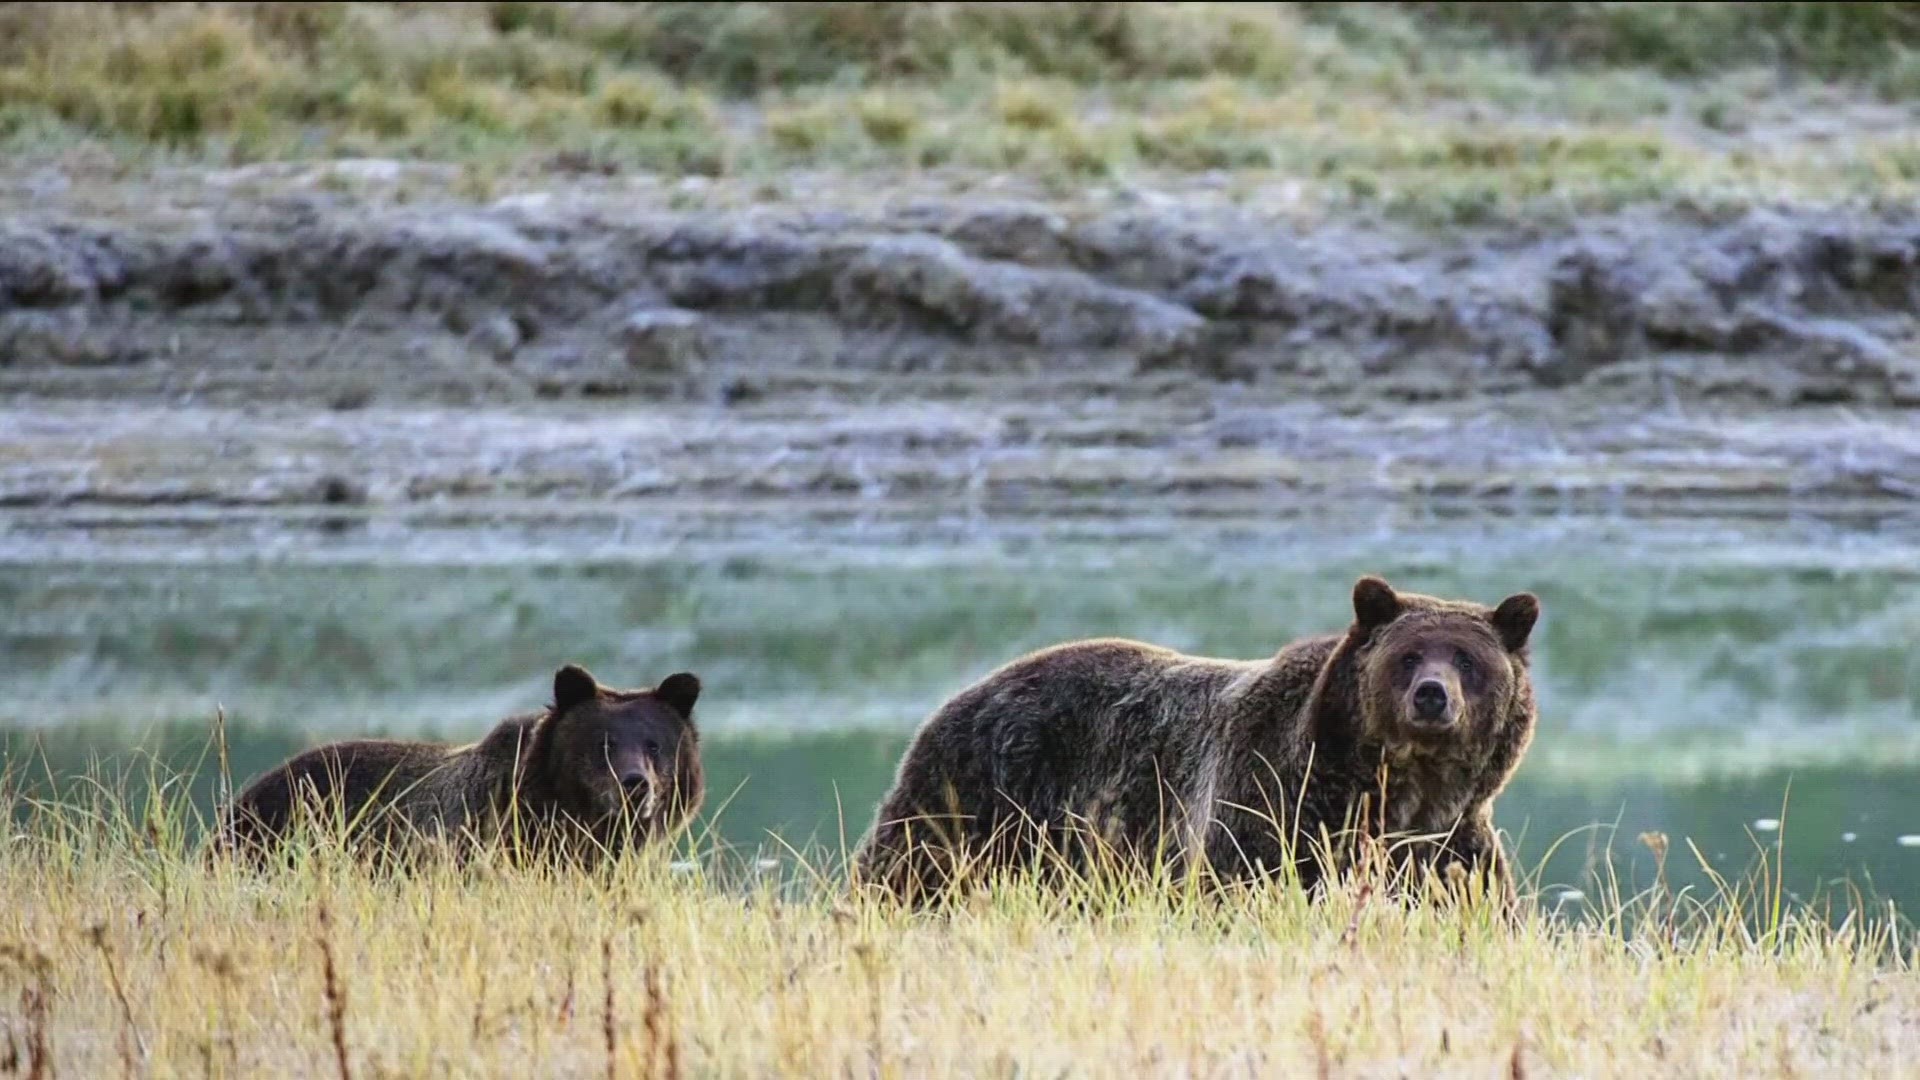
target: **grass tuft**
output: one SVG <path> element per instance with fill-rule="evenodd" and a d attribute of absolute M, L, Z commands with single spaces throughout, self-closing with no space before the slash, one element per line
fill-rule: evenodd
<path fill-rule="evenodd" d="M 855 103 L 856 114 L 866 137 L 879 146 L 892 148 L 908 145 L 921 125 L 919 115 L 912 105 L 884 92 L 863 94 Z"/>
<path fill-rule="evenodd" d="M 351 1072 L 346 1025 L 346 995 L 336 964 L 333 943 L 333 924 L 329 909 L 323 901 L 316 911 L 317 940 L 322 960 L 322 984 L 326 1013 L 327 1027 L 333 1052 L 333 1059 L 339 1080 L 351 1080 Z"/>

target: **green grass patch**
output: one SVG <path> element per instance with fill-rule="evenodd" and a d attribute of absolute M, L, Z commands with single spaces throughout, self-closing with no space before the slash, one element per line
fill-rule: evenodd
<path fill-rule="evenodd" d="M 1920 94 L 1920 5 L 1904 3 L 1175 4 L 949 3 L 38 4 L 0 7 L 0 150 L 24 162 L 92 142 L 124 158 L 219 163 L 373 155 L 467 161 L 506 171 L 588 158 L 608 168 L 763 179 L 790 170 L 1012 172 L 1059 184 L 1228 171 L 1297 180 L 1308 197 L 1445 221 L 1548 207 L 1578 212 L 1648 200 L 1900 198 L 1911 190 L 1911 146 L 1883 122 L 1822 143 L 1795 134 L 1810 114 L 1850 132 L 1858 114 Z"/>

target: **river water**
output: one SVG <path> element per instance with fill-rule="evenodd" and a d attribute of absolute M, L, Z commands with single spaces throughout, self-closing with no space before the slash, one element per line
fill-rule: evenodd
<path fill-rule="evenodd" d="M 850 845 L 866 826 L 912 728 L 947 695 L 1023 650 L 1083 636 L 1127 636 L 1221 657 L 1266 655 L 1292 637 L 1344 626 L 1353 578 L 1379 572 L 1403 589 L 1492 601 L 1525 588 L 1544 600 L 1535 657 L 1542 716 L 1537 742 L 1495 814 L 1555 903 L 1652 880 L 1652 858 L 1636 838 L 1650 829 L 1672 837 L 1671 877 L 1697 887 L 1783 855 L 1789 891 L 1803 899 L 1859 894 L 1911 908 L 1920 896 L 1920 532 L 1911 520 L 1791 517 L 1466 516 L 1396 510 L 1263 515 L 1256 510 L 1031 515 L 716 512 L 696 507 L 573 515 L 508 507 L 444 516 L 61 515 L 0 517 L 0 724 L 10 765 L 67 772 L 126 766 L 138 749 L 184 764 L 202 755 L 216 708 L 229 716 L 235 772 L 251 775 L 316 739 L 373 733 L 472 739 L 503 715 L 539 706 L 560 663 L 583 662 L 610 685 L 643 685 L 679 669 L 698 672 L 710 789 L 706 830 L 742 849 Z"/>

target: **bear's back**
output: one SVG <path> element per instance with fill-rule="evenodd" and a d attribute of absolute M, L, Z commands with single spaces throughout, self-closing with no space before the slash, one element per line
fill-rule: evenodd
<path fill-rule="evenodd" d="M 225 824 L 229 840 L 255 844 L 282 839 L 295 822 L 296 803 L 310 796 L 319 796 L 320 828 L 332 823 L 364 827 L 374 815 L 370 811 L 401 801 L 445 763 L 451 748 L 431 743 L 369 739 L 331 743 L 302 752 L 256 778 L 235 799 Z"/>
<path fill-rule="evenodd" d="M 1178 760 L 1178 747 L 1202 737 L 1218 690 L 1244 673 L 1245 663 L 1190 656 L 1145 642 L 1107 638 L 1072 642 L 1037 651 L 999 668 L 951 699 L 922 730 L 923 751 L 949 766 L 977 763 L 979 776 L 949 778 L 1007 794 L 1017 800 L 1049 804 L 1073 796 L 1079 781 L 1125 773 L 1145 762 Z"/>

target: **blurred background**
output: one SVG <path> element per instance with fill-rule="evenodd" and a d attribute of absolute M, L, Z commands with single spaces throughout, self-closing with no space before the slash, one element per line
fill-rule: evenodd
<path fill-rule="evenodd" d="M 319 739 L 379 732 L 465 740 L 545 700 L 554 668 L 577 660 L 617 686 L 700 672 L 713 831 L 743 851 L 857 840 L 913 727 L 945 697 L 1024 649 L 1101 634 L 1244 658 L 1344 624 L 1355 576 L 1488 602 L 1524 588 L 1541 594 L 1541 734 L 1497 817 L 1562 906 L 1618 875 L 1651 881 L 1643 830 L 1669 833 L 1683 882 L 1781 854 L 1794 895 L 1920 900 L 1920 108 L 1920 4 L 650 3 L 0 4 L 0 740 L 9 770 L 39 790 L 85 771 L 201 762 L 216 709 L 230 720 L 238 780 Z"/>

